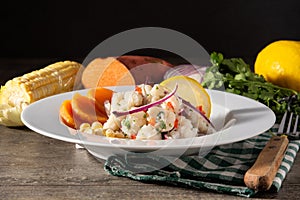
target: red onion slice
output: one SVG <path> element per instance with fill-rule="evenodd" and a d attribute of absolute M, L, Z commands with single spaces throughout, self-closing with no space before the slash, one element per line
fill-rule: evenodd
<path fill-rule="evenodd" d="M 179 99 L 181 99 L 183 104 L 197 113 L 198 113 L 201 118 L 205 120 L 203 121 L 206 121 L 209 126 L 215 130 L 215 128 L 211 121 L 199 110 L 189 102 L 181 98 Z"/>
<path fill-rule="evenodd" d="M 165 79 L 167 79 L 171 77 L 181 75 L 188 76 L 195 79 L 197 81 L 201 83 L 203 80 L 203 79 L 206 69 L 209 67 L 205 66 L 200 66 L 192 64 L 181 64 L 183 65 L 178 65 L 171 68 L 165 73 L 164 78 Z"/>
<path fill-rule="evenodd" d="M 166 95 L 166 96 L 159 100 L 146 105 L 144 105 L 134 109 L 126 111 L 113 111 L 112 114 L 113 114 L 117 117 L 123 116 L 125 115 L 132 114 L 137 112 L 144 111 L 154 106 L 158 105 L 162 103 L 171 97 L 175 94 L 178 88 L 178 86 L 176 83 L 175 87 L 172 92 Z"/>

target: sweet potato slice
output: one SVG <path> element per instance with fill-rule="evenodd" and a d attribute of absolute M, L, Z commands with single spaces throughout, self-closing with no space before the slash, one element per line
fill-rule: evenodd
<path fill-rule="evenodd" d="M 111 101 L 112 96 L 114 92 L 114 91 L 107 88 L 101 87 L 96 87 L 98 88 L 94 88 L 90 89 L 87 93 L 87 96 L 90 98 L 95 99 L 96 102 L 101 105 L 104 105 L 104 102 L 108 100 L 109 101 Z"/>
<path fill-rule="evenodd" d="M 80 124 L 85 123 L 90 123 L 90 124 L 96 121 L 101 121 L 99 122 L 104 123 L 107 119 L 107 118 L 106 114 L 101 111 L 101 109 L 105 109 L 100 107 L 101 105 L 96 103 L 95 100 L 92 99 L 86 96 L 84 96 L 78 93 L 75 93 L 72 99 L 71 103 L 73 111 L 73 116 L 75 123 L 75 127 L 79 129 Z"/>
<path fill-rule="evenodd" d="M 103 72 L 100 76 L 97 85 L 97 87 L 110 86 L 114 86 L 131 85 L 135 85 L 135 81 L 134 78 L 126 66 L 121 63 L 120 61 L 116 60 L 112 61 L 109 66 L 105 68 L 105 69 Z"/>
<path fill-rule="evenodd" d="M 71 104 L 71 100 L 67 100 L 63 101 L 63 102 L 60 107 L 59 114 L 60 117 L 63 123 L 72 128 L 75 128 L 75 123 L 73 117 L 72 107 Z"/>
<path fill-rule="evenodd" d="M 124 64 L 117 60 L 113 57 L 108 57 L 106 58 L 97 58 L 93 60 L 87 65 L 82 74 L 82 78 L 81 78 L 83 86 L 86 88 L 90 88 L 107 86 L 126 85 L 135 85 L 135 82 L 133 77 L 130 72 Z"/>

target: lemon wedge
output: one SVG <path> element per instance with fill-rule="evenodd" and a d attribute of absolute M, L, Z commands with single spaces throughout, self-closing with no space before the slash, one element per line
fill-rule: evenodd
<path fill-rule="evenodd" d="M 211 113 L 211 100 L 209 95 L 207 91 L 203 88 L 201 84 L 194 79 L 187 76 L 180 75 L 178 76 L 174 76 L 164 80 L 159 84 L 161 85 L 168 88 L 168 89 L 173 90 L 176 85 L 177 84 L 178 84 L 178 88 L 176 94 L 180 97 L 187 101 L 188 101 L 194 106 L 198 108 L 202 107 L 201 108 L 205 115 L 209 118 Z"/>

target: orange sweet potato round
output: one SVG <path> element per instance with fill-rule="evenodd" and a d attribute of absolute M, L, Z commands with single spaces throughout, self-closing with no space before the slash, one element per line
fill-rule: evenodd
<path fill-rule="evenodd" d="M 90 123 L 90 124 L 96 121 L 103 123 L 107 120 L 107 116 L 105 112 L 103 112 L 104 110 L 103 105 L 99 104 L 92 99 L 86 96 L 84 96 L 76 92 L 73 96 L 71 103 L 72 107 L 73 114 L 73 118 L 75 123 L 75 127 L 79 129 L 80 124 L 85 123 Z"/>
<path fill-rule="evenodd" d="M 90 88 L 106 86 L 127 85 L 134 85 L 135 83 L 134 79 L 129 71 L 126 66 L 119 61 L 117 60 L 113 57 L 110 57 L 106 58 L 97 58 L 91 61 L 86 67 L 83 71 L 81 79 L 82 85 L 83 83 L 84 88 Z"/>
<path fill-rule="evenodd" d="M 63 102 L 60 107 L 59 114 L 60 117 L 63 123 L 72 128 L 75 128 L 75 123 L 73 117 L 72 107 L 71 104 L 71 100 L 67 100 L 63 101 Z"/>
<path fill-rule="evenodd" d="M 113 90 L 111 90 L 107 88 L 102 87 L 99 87 L 90 89 L 89 90 L 87 93 L 87 97 L 94 99 L 95 99 L 96 102 L 101 105 L 104 105 L 104 102 L 108 100 L 108 101 L 112 101 L 111 100 L 113 94 Z"/>

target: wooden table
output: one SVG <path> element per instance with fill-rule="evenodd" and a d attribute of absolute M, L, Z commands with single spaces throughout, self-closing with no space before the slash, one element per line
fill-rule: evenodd
<path fill-rule="evenodd" d="M 74 144 L 69 143 L 46 137 L 32 131 L 25 127 L 19 128 L 11 128 L 0 126 L 0 199 L 201 199 L 245 199 L 245 198 L 199 190 L 172 186 L 143 183 L 125 178 L 117 177 L 110 175 L 103 169 L 104 161 L 97 160 L 84 149 L 76 149 Z M 290 172 L 286 178 L 279 193 L 270 193 L 272 192 L 259 193 L 256 198 L 300 199 L 300 160 L 298 156 Z M 0 80 L 2 85 L 9 78 L 30 70 L 33 64 L 37 68 L 49 63 L 49 60 L 33 60 L 29 61 L 0 59 Z"/>

